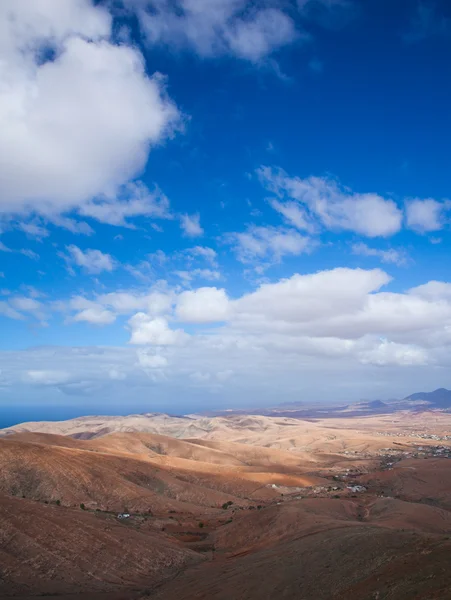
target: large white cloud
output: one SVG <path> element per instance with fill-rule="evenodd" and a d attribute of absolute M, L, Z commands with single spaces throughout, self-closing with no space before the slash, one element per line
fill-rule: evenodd
<path fill-rule="evenodd" d="M 155 213 L 155 199 L 153 195 L 125 198 L 130 204 L 129 208 L 113 209 L 118 188 L 136 175 L 145 165 L 150 148 L 172 133 L 179 119 L 178 110 L 166 95 L 163 77 L 159 75 L 147 76 L 142 55 L 134 48 L 110 43 L 111 18 L 106 10 L 86 0 L 39 0 L 27 1 L 5 0 L 0 3 L 0 79 L 0 178 L 2 182 L 0 211 L 13 212 L 38 211 L 49 217 L 73 209 L 83 209 L 84 214 L 108 222 L 121 222 L 126 215 Z M 93 197 L 106 205 L 104 209 L 96 207 L 92 202 Z"/>
<path fill-rule="evenodd" d="M 253 320 L 261 318 L 267 319 L 269 323 L 277 321 L 292 323 L 304 323 L 308 324 L 315 320 L 335 317 L 339 315 L 354 315 L 365 306 L 369 293 L 377 290 L 390 281 L 390 277 L 384 272 L 379 269 L 369 271 L 358 269 L 339 268 L 307 275 L 297 274 L 291 277 L 272 284 L 263 284 L 254 292 L 243 297 L 235 303 L 235 314 L 241 315 L 242 320 L 249 323 Z"/>

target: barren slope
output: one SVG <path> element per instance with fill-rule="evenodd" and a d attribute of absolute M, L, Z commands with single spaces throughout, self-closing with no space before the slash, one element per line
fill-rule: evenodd
<path fill-rule="evenodd" d="M 181 546 L 162 532 L 155 531 L 139 532 L 120 523 L 114 517 L 9 497 L 2 494 L 0 498 L 0 594 L 2 598 L 14 593 L 47 595 L 67 593 L 84 596 L 84 592 L 103 591 L 151 586 L 170 576 L 181 568 L 203 561 L 201 556 Z"/>

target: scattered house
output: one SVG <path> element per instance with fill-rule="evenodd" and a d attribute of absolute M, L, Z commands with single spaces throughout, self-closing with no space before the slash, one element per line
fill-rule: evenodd
<path fill-rule="evenodd" d="M 352 486 L 347 486 L 347 489 L 354 493 L 358 493 L 365 492 L 367 488 L 363 486 L 359 485 L 354 485 Z"/>
<path fill-rule="evenodd" d="M 130 518 L 131 515 L 128 513 L 119 513 L 117 517 L 119 519 L 125 519 Z"/>

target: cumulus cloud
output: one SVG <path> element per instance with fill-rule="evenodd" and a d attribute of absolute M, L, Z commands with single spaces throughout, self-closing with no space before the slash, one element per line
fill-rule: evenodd
<path fill-rule="evenodd" d="M 197 213 L 192 215 L 185 214 L 180 216 L 180 226 L 185 236 L 190 237 L 198 237 L 203 235 L 204 231 L 200 224 L 200 215 Z"/>
<path fill-rule="evenodd" d="M 2 377 L 15 386 L 45 387 L 46 393 L 51 394 L 52 389 L 72 395 L 103 394 L 106 399 L 111 396 L 111 385 L 126 384 L 147 399 L 149 380 L 167 400 L 184 396 L 187 406 L 193 405 L 194 399 L 187 396 L 190 383 L 208 393 L 216 393 L 223 385 L 230 397 L 242 402 L 257 395 L 259 404 L 273 390 L 297 400 L 303 392 L 314 398 L 330 399 L 330 385 L 324 382 L 333 378 L 335 392 L 345 401 L 359 393 L 392 396 L 400 389 L 407 393 L 419 385 L 446 385 L 445 377 L 451 366 L 451 282 L 431 281 L 403 292 L 390 290 L 391 277 L 381 269 L 338 269 L 302 274 L 264 284 L 232 300 L 219 288 L 205 288 L 167 293 L 171 300 L 156 302 L 153 315 L 147 298 L 158 290 L 149 290 L 145 295 L 130 291 L 96 296 L 92 301 L 79 296 L 71 299 L 71 309 L 75 314 L 101 307 L 112 312 L 131 315 L 127 322 L 131 346 L 143 346 L 138 350 L 131 348 L 40 348 L 20 353 L 2 352 Z M 4 300 L 0 307 L 16 312 L 19 318 L 26 315 Z M 21 309 L 33 306 L 14 302 Z"/>
<path fill-rule="evenodd" d="M 154 289 L 145 293 L 135 292 L 114 292 L 100 295 L 96 298 L 98 303 L 112 309 L 120 314 L 127 314 L 138 310 L 144 310 L 149 314 L 153 316 L 161 315 L 170 312 L 174 299 L 174 293 L 170 291 L 161 291 Z"/>
<path fill-rule="evenodd" d="M 226 241 L 232 245 L 239 260 L 244 263 L 249 263 L 257 260 L 265 260 L 270 263 L 275 262 L 279 262 L 285 255 L 297 255 L 308 252 L 312 249 L 314 245 L 311 239 L 301 235 L 296 230 L 279 227 L 250 225 L 245 232 L 230 233 L 226 237 Z"/>
<path fill-rule="evenodd" d="M 407 253 L 403 250 L 399 250 L 392 248 L 385 250 L 377 248 L 373 248 L 361 242 L 353 245 L 352 248 L 352 252 L 357 255 L 379 258 L 382 262 L 394 264 L 398 266 L 405 266 L 408 261 Z"/>
<path fill-rule="evenodd" d="M 265 7 L 245 0 L 178 0 L 174 2 L 167 0 L 125 0 L 125 5 L 135 10 L 149 44 L 166 44 L 172 47 L 187 48 L 192 50 L 202 57 L 211 57 L 225 55 L 232 55 L 255 63 L 260 61 L 276 50 L 292 42 L 302 35 L 297 32 L 292 18 L 278 8 Z"/>
<path fill-rule="evenodd" d="M 429 360 L 428 352 L 421 348 L 382 340 L 381 343 L 370 350 L 364 351 L 359 354 L 359 360 L 364 364 L 372 364 L 380 366 L 387 366 L 391 365 L 398 366 L 422 366 L 427 364 Z"/>
<path fill-rule="evenodd" d="M 153 351 L 146 349 L 137 351 L 138 365 L 144 369 L 160 369 L 164 368 L 168 366 L 168 361 L 166 357 Z"/>
<path fill-rule="evenodd" d="M 230 304 L 225 290 L 212 287 L 204 287 L 196 290 L 183 292 L 178 296 L 176 306 L 176 316 L 180 321 L 188 323 L 206 323 L 226 321 L 230 313 Z"/>
<path fill-rule="evenodd" d="M 182 343 L 187 339 L 187 334 L 181 330 L 171 330 L 166 319 L 162 317 L 153 318 L 145 313 L 139 312 L 129 319 L 128 324 L 131 331 L 131 336 L 130 343 L 140 345 L 167 346 L 174 346 Z"/>
<path fill-rule="evenodd" d="M 0 4 L 0 73 L 3 84 L 0 93 L 0 176 L 2 182 L 1 212 L 12 213 L 39 212 L 51 220 L 68 211 L 77 210 L 105 222 L 122 223 L 126 216 L 153 213 L 156 201 L 154 197 L 119 199 L 118 190 L 144 168 L 150 149 L 172 134 L 180 121 L 180 113 L 166 94 L 164 80 L 159 74 L 149 77 L 146 73 L 143 57 L 135 47 L 110 43 L 111 17 L 106 9 L 87 0 L 37 0 L 33 2 L 6 0 Z M 70 228 L 73 221 L 62 221 Z"/>
<path fill-rule="evenodd" d="M 88 273 L 91 274 L 97 274 L 103 271 L 111 272 L 116 268 L 117 262 L 108 254 L 95 249 L 88 249 L 84 251 L 75 245 L 71 245 L 66 248 L 69 254 L 66 258 L 68 261 L 80 267 Z"/>
<path fill-rule="evenodd" d="M 379 269 L 370 270 L 339 268 L 307 275 L 297 274 L 288 279 L 284 279 L 276 283 L 261 284 L 256 291 L 242 297 L 235 302 L 235 315 L 243 326 L 272 327 L 277 328 L 281 324 L 287 324 L 287 330 L 295 324 L 302 324 L 312 331 L 327 330 L 326 318 L 335 319 L 348 316 L 355 317 L 365 306 L 369 294 L 379 289 L 390 281 L 390 277 L 383 271 Z"/>
<path fill-rule="evenodd" d="M 443 228 L 444 224 L 445 210 L 449 208 L 449 203 L 442 203 L 430 198 L 428 199 L 418 199 L 407 200 L 406 207 L 406 221 L 407 227 L 420 233 L 437 231 Z"/>
<path fill-rule="evenodd" d="M 352 231 L 368 237 L 385 237 L 395 234 L 401 229 L 402 221 L 402 212 L 393 200 L 384 198 L 376 193 L 357 193 L 347 188 L 340 187 L 336 181 L 330 179 L 318 177 L 310 177 L 303 179 L 299 177 L 290 177 L 284 170 L 263 166 L 257 170 L 258 177 L 266 189 L 276 194 L 282 201 L 287 198 L 290 202 L 287 210 L 292 210 L 293 205 L 291 201 L 295 200 L 326 228 L 339 231 Z M 280 201 L 274 205 L 277 211 L 282 212 Z"/>

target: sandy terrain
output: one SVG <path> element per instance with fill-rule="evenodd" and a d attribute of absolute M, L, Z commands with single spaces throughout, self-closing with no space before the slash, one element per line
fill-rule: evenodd
<path fill-rule="evenodd" d="M 304 421 L 289 418 L 239 415 L 196 419 L 145 415 L 116 418 L 91 417 L 62 423 L 25 424 L 6 431 L 0 439 L 0 566 L 0 594 L 29 600 L 37 594 L 54 594 L 59 600 L 212 599 L 292 598 L 310 600 L 331 598 L 428 600 L 451 597 L 451 576 L 446 559 L 451 549 L 451 456 L 450 414 L 430 411 L 421 414 L 411 413 Z M 116 513 L 127 510 L 131 516 L 121 522 Z"/>

